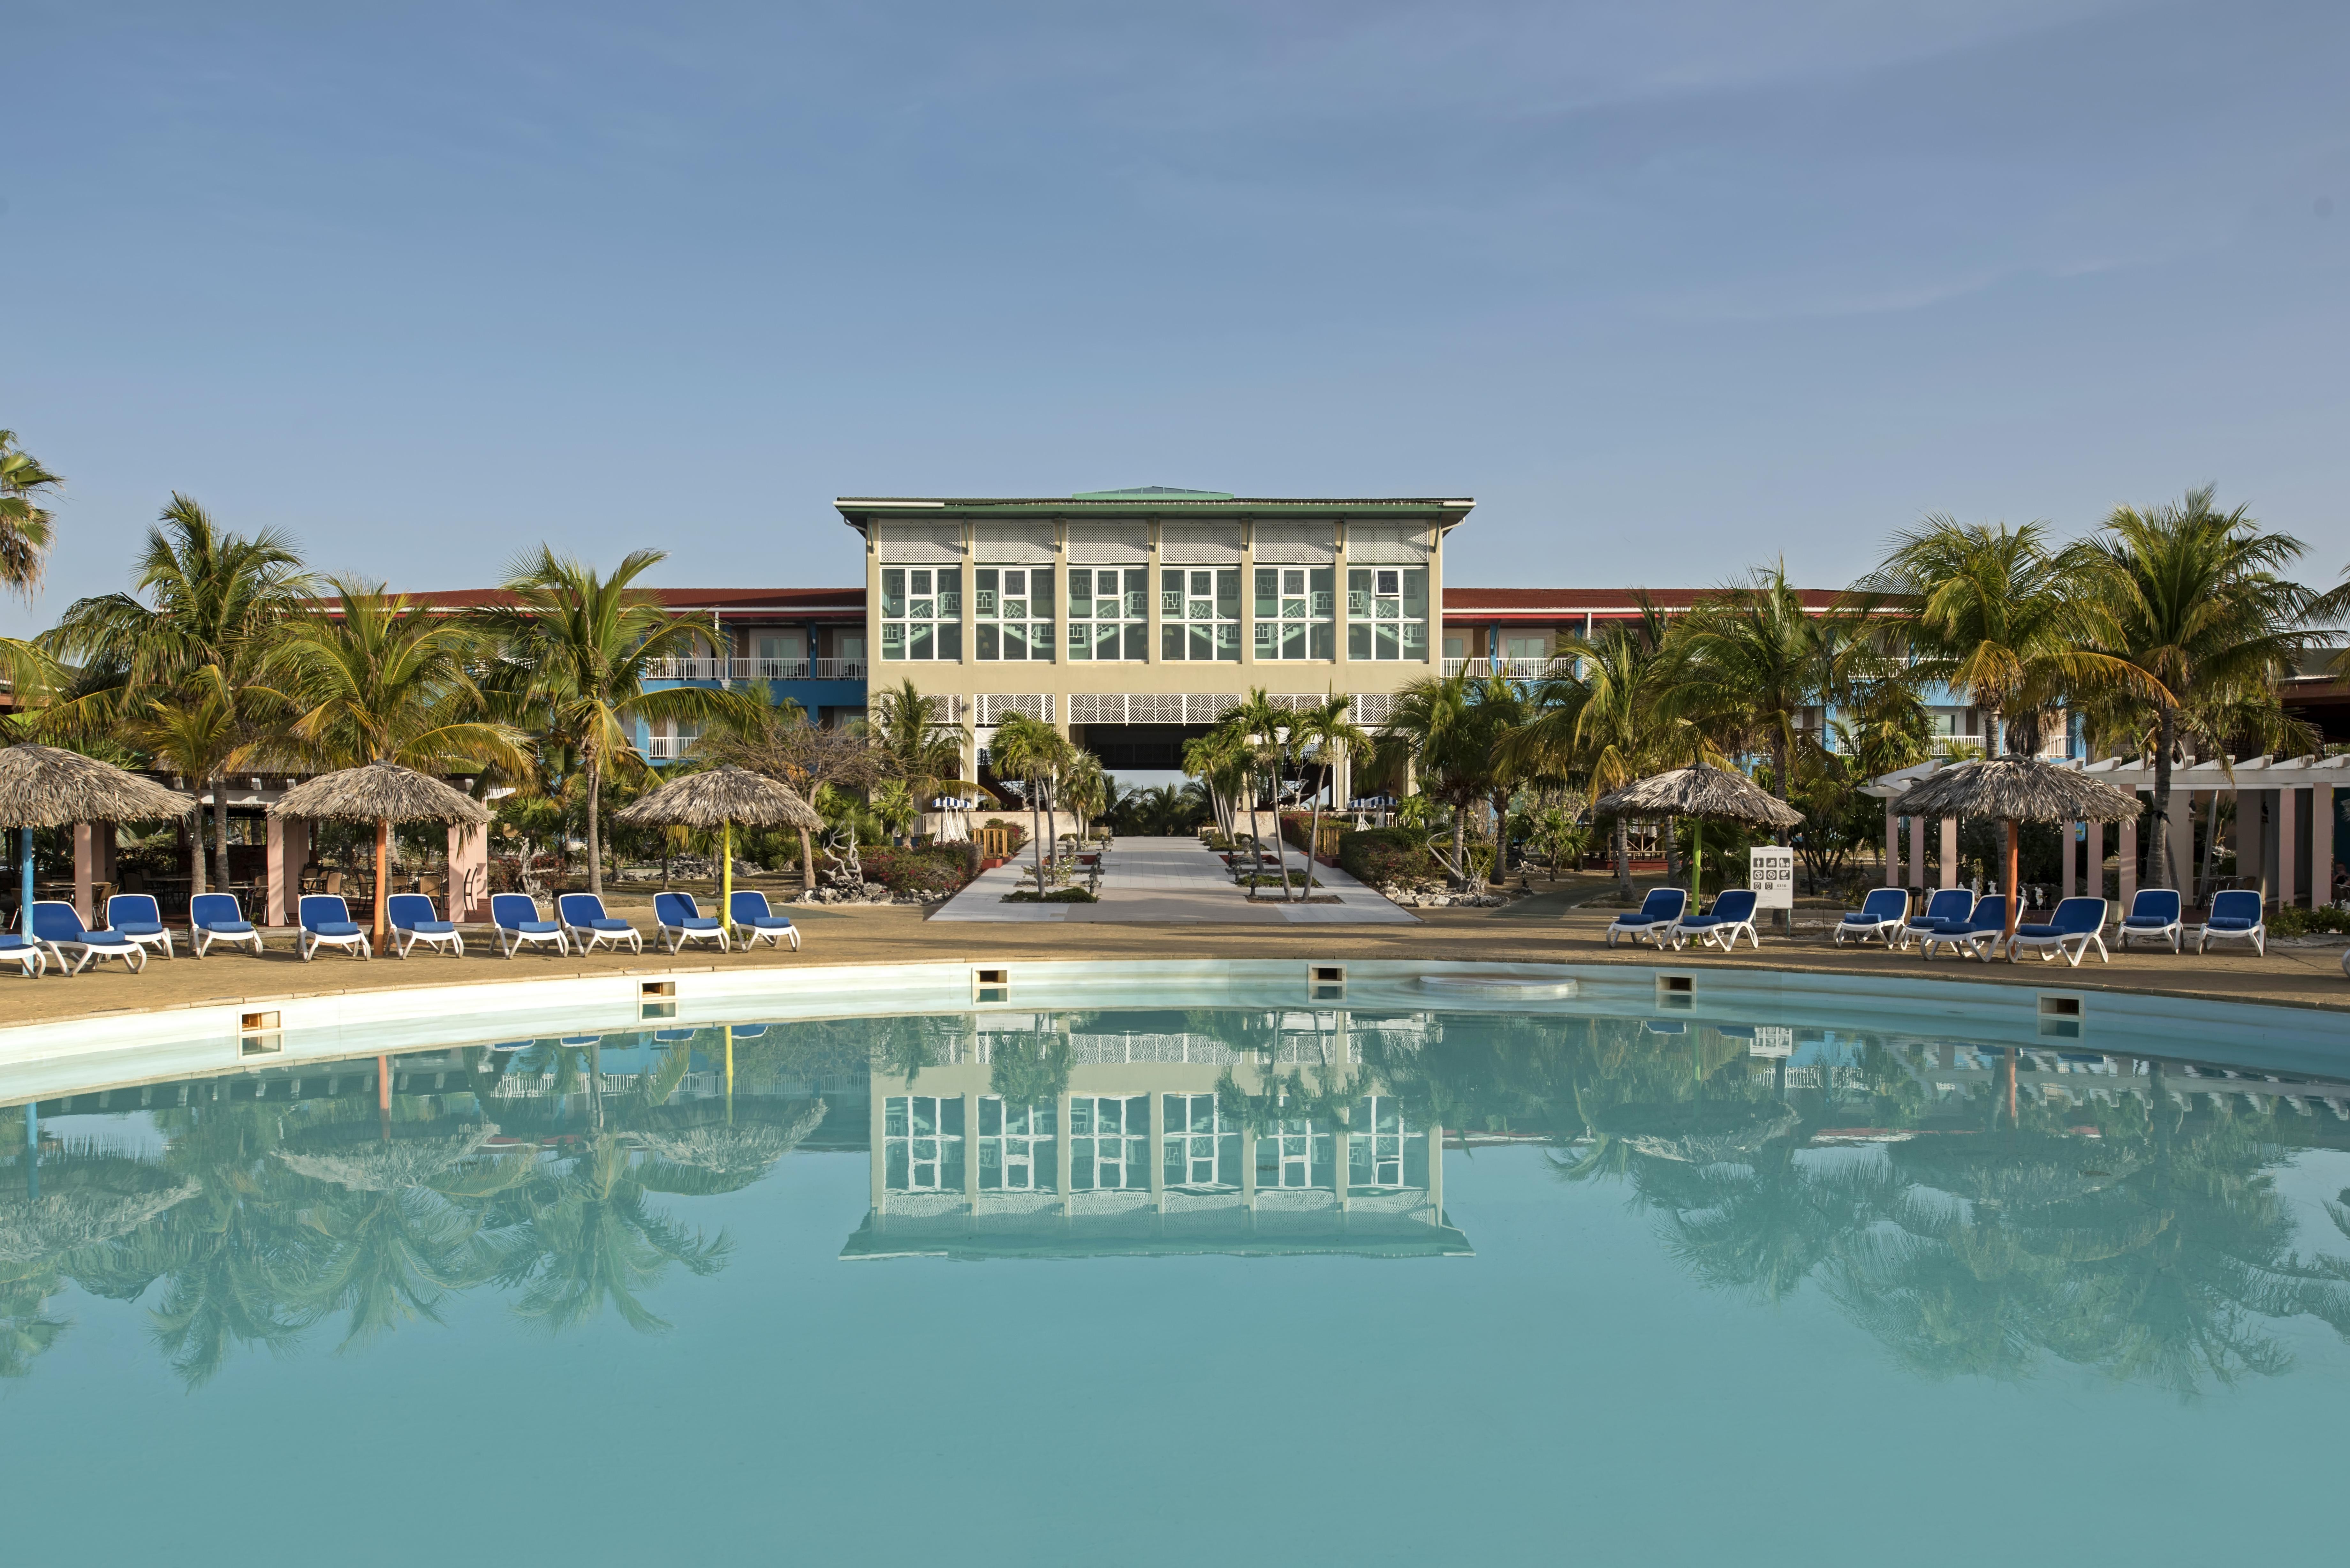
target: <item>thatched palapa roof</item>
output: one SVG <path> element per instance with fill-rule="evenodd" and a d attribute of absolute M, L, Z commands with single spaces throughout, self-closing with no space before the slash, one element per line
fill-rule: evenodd
<path fill-rule="evenodd" d="M 1733 822 L 1769 828 L 1793 828 L 1803 822 L 1802 813 L 1773 797 L 1742 774 L 1701 763 L 1642 779 L 1600 798 L 1593 808 L 1600 815 L 1660 816 L 1670 815 Z"/>
<path fill-rule="evenodd" d="M 194 808 L 194 799 L 109 763 L 77 753 L 30 743 L 0 748 L 0 827 L 57 827 L 86 823 L 139 822 L 182 817 Z"/>
<path fill-rule="evenodd" d="M 418 771 L 389 762 L 379 762 L 312 778 L 287 791 L 269 810 L 271 815 L 317 820 L 425 822 L 482 826 L 491 820 L 486 808 L 462 791 Z"/>
<path fill-rule="evenodd" d="M 1896 814 L 1918 816 L 1974 817 L 2022 822 L 2118 821 L 2135 818 L 2140 809 L 2135 794 L 2085 776 L 2074 768 L 2030 757 L 2004 756 L 1960 763 L 1919 780 L 1891 804 Z"/>
<path fill-rule="evenodd" d="M 821 817 L 794 789 L 779 781 L 731 764 L 671 780 L 617 814 L 617 821 L 630 826 L 682 826 L 703 830 L 729 823 L 759 827 L 781 827 L 815 832 L 824 827 Z"/>

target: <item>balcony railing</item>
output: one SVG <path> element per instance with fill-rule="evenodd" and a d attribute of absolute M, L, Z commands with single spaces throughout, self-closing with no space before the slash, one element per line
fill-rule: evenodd
<path fill-rule="evenodd" d="M 647 679 L 700 680 L 864 680 L 867 676 L 866 659 L 734 659 L 698 658 L 652 660 L 646 670 Z"/>
<path fill-rule="evenodd" d="M 1572 675 L 1575 660 L 1570 658 L 1473 658 L 1441 659 L 1441 672 L 1445 677 L 1462 676 L 1477 679 L 1497 676 L 1512 680 L 1538 680 Z"/>

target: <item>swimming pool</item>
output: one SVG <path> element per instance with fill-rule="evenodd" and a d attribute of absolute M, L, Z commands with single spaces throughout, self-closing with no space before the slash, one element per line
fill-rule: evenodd
<path fill-rule="evenodd" d="M 2350 1080 L 2308 1070 L 2333 1021 L 2237 1012 L 2234 1033 L 2174 1011 L 2172 1033 L 2068 992 L 1944 1003 L 1666 986 L 1515 1003 L 1505 981 L 1422 990 L 1411 974 L 966 977 L 959 1004 L 832 1014 L 697 1019 L 691 997 L 605 1002 L 418 1046 L 419 1021 L 351 1022 L 122 1046 L 4 1066 L 0 1114 L 0 1365 L 11 1556 L 400 1563 L 529 1548 L 592 1562 L 687 1557 L 1187 1562 L 1207 1555 L 1424 1563 L 1511 1552 L 1755 1562 L 2203 1561 L 2235 1552 L 2281 1503 L 2331 1498 L 2350 1382 Z"/>

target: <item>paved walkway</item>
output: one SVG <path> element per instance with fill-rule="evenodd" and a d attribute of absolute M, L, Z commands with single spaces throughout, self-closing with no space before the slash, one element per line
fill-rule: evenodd
<path fill-rule="evenodd" d="M 1118 839 L 1105 857 L 1100 901 L 1094 904 L 1006 904 L 1002 898 L 1021 887 L 1019 862 L 983 874 L 931 917 L 932 921 L 1095 924 L 1413 925 L 1417 919 L 1336 867 L 1316 867 L 1316 897 L 1337 897 L 1337 904 L 1282 902 L 1273 888 L 1253 901 L 1234 882 L 1221 858 L 1201 846 L 1196 837 L 1129 837 Z M 1288 850 L 1286 862 L 1294 873 L 1303 871 L 1303 856 Z"/>

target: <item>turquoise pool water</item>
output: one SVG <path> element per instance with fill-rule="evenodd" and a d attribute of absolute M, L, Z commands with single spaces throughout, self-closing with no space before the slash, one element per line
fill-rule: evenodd
<path fill-rule="evenodd" d="M 1664 1563 L 2199 1563 L 2326 1547 L 2350 1409 L 2350 1085 L 2075 1040 L 2022 1045 L 1820 1025 L 1337 1007 L 972 1013 L 548 1037 L 367 1057 L 83 1089 L 0 1112 L 0 1494 L 8 1561 L 414 1563 L 526 1551 L 565 1561 L 1445 1562 L 1528 1554 Z"/>

